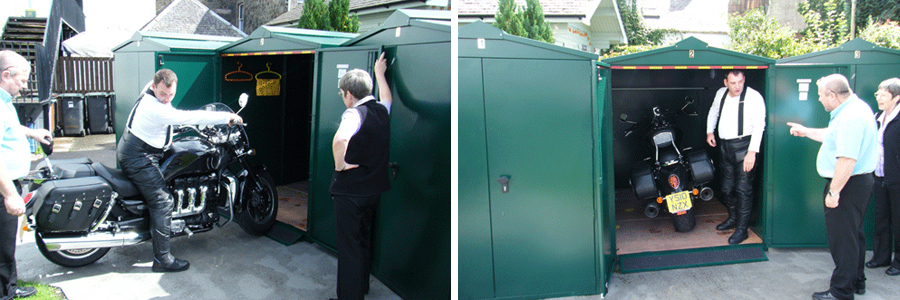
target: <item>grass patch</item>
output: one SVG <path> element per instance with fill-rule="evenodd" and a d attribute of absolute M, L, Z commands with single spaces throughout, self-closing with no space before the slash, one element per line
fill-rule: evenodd
<path fill-rule="evenodd" d="M 33 282 L 27 282 L 19 280 L 17 283 L 20 286 L 31 286 L 37 288 L 37 293 L 30 297 L 23 299 L 36 300 L 66 300 L 67 298 L 59 288 L 51 286 L 44 284 Z"/>

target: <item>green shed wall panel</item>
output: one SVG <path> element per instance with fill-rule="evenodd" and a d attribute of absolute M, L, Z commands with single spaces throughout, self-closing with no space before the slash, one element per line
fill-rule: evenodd
<path fill-rule="evenodd" d="M 481 58 L 458 58 L 459 111 L 458 130 L 458 173 L 464 176 L 458 176 L 458 230 L 460 234 L 458 250 L 459 273 L 466 276 L 459 276 L 459 299 L 481 299 L 494 298 L 493 253 L 491 226 L 491 208 L 489 200 L 489 181 L 487 163 L 486 131 L 484 113 L 484 95 Z"/>
<path fill-rule="evenodd" d="M 114 88 L 116 93 L 115 116 L 115 125 L 116 141 L 118 141 L 124 131 L 128 117 L 145 84 L 151 81 L 153 76 L 156 71 L 155 62 L 156 57 L 154 52 L 139 53 L 122 53 L 116 52 L 113 64 Z"/>
<path fill-rule="evenodd" d="M 187 110 L 198 109 L 206 104 L 219 101 L 218 58 L 215 54 L 202 54 L 162 53 L 162 64 L 157 66 L 157 70 L 164 68 L 171 69 L 176 75 L 178 79 L 176 94 L 171 104 L 178 109 Z M 153 77 L 146 79 L 149 81 Z"/>

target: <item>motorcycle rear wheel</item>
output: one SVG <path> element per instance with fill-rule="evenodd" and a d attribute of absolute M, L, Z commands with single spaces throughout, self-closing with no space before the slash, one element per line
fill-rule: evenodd
<path fill-rule="evenodd" d="M 35 240 L 41 254 L 50 261 L 58 265 L 66 267 L 82 267 L 93 263 L 107 254 L 110 248 L 96 248 L 84 249 L 70 250 L 52 251 L 48 250 L 45 244 L 38 234 L 39 233 L 35 232 Z"/>
<path fill-rule="evenodd" d="M 238 222 L 244 231 L 253 235 L 260 236 L 266 234 L 275 223 L 278 206 L 278 197 L 276 187 L 272 178 L 266 171 L 255 178 L 249 177 L 242 195 L 242 199 L 246 204 L 246 206 L 237 217 Z M 251 180 L 259 180 L 261 188 L 256 186 Z"/>
<path fill-rule="evenodd" d="M 674 228 L 677 232 L 688 232 L 694 229 L 696 225 L 696 221 L 694 209 L 693 208 L 688 210 L 684 214 L 680 215 L 674 214 L 672 217 Z"/>

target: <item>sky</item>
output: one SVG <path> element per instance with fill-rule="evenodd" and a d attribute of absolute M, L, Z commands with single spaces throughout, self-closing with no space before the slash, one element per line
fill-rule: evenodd
<path fill-rule="evenodd" d="M 86 31 L 95 30 L 99 31 L 108 30 L 121 30 L 133 32 L 138 30 L 155 16 L 155 0 L 83 0 Z M 24 16 L 27 9 L 34 9 L 37 17 L 48 17 L 52 0 L 3 0 L 4 4 L 0 6 L 0 26 L 4 26 L 9 16 Z"/>

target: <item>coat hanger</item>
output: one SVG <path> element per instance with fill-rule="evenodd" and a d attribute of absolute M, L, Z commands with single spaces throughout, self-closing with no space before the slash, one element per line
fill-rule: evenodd
<path fill-rule="evenodd" d="M 266 63 L 267 69 L 266 71 L 262 71 L 256 74 L 255 77 L 258 81 L 260 78 L 261 80 L 260 75 L 267 74 L 273 74 L 277 76 L 277 78 L 271 78 L 274 79 L 281 79 L 282 76 L 278 73 L 271 71 L 270 67 L 271 63 L 272 62 L 268 62 Z"/>
<path fill-rule="evenodd" d="M 250 81 L 253 79 L 253 75 L 251 73 L 244 71 L 241 70 L 242 64 L 241 62 L 237 62 L 238 68 L 236 71 L 232 71 L 227 73 L 224 77 L 225 81 L 230 82 L 243 82 Z M 237 74 L 244 74 L 248 76 L 247 78 L 229 78 L 230 75 L 234 75 Z"/>

